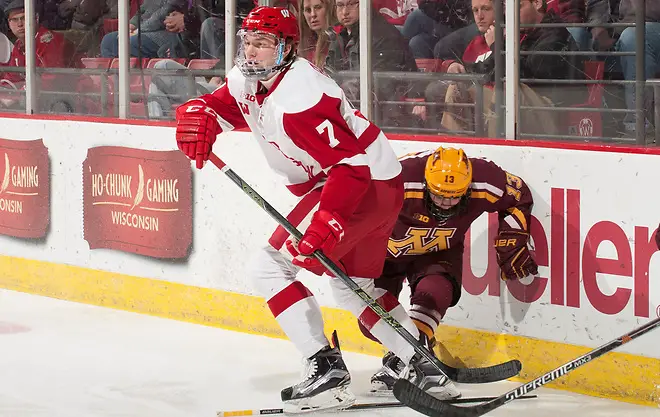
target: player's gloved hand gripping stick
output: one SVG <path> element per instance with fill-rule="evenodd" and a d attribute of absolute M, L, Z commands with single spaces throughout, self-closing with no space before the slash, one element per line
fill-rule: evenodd
<path fill-rule="evenodd" d="M 324 267 L 339 279 L 368 305 L 377 315 L 387 323 L 413 347 L 416 352 L 431 362 L 441 372 L 453 381 L 461 383 L 485 383 L 503 380 L 517 375 L 523 369 L 520 361 L 514 360 L 483 368 L 454 368 L 440 361 L 395 319 L 361 288 L 321 251 L 317 250 L 313 254 Z M 224 173 L 278 223 L 294 238 L 300 240 L 303 235 L 288 220 L 266 201 L 249 185 L 211 151 L 209 160 Z"/>

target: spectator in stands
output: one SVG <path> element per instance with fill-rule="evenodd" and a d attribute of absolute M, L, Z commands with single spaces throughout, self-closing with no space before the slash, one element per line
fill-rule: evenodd
<path fill-rule="evenodd" d="M 334 0 L 299 0 L 298 9 L 302 10 L 303 18 L 298 19 L 300 33 L 301 35 L 298 50 L 298 55 L 308 60 L 321 68 L 325 65 L 325 61 L 328 53 L 330 38 L 325 30 L 334 30 L 332 27 L 337 21 L 336 17 Z"/>
<path fill-rule="evenodd" d="M 636 27 L 616 28 L 611 32 L 597 25 L 610 22 L 635 23 L 638 4 L 633 0 L 593 0 L 589 0 L 588 15 L 590 20 L 593 24 L 592 34 L 595 50 L 605 51 L 613 49 L 619 52 L 636 52 Z M 660 72 L 660 2 L 656 0 L 647 0 L 645 12 L 645 46 L 644 50 L 645 58 L 645 78 L 650 79 Z M 636 56 L 621 56 L 616 60 L 608 59 L 609 62 L 615 61 L 615 66 L 620 66 L 624 79 L 629 81 L 636 80 Z M 630 109 L 636 109 L 635 85 L 626 85 L 625 90 L 626 107 Z M 627 134 L 634 136 L 636 131 L 635 114 L 628 114 L 624 119 L 624 127 Z M 644 108 L 653 109 L 651 102 L 653 95 L 649 92 Z M 647 129 L 651 128 L 651 122 L 653 118 L 647 115 Z"/>
<path fill-rule="evenodd" d="M 59 15 L 70 22 L 68 29 L 62 32 L 65 38 L 73 47 L 72 55 L 78 55 L 92 57 L 100 55 L 100 47 L 102 30 L 105 19 L 117 19 L 118 15 L 118 0 L 63 0 L 59 5 Z"/>
<path fill-rule="evenodd" d="M 190 98 L 213 92 L 223 81 L 223 77 L 217 76 L 208 78 L 199 76 L 195 78 L 193 83 L 189 85 L 189 77 L 178 75 L 153 75 L 149 88 L 148 109 L 150 118 L 168 118 L 171 114 L 172 109 L 174 105 L 182 104 Z M 164 60 L 156 63 L 155 68 L 159 69 L 178 70 L 186 70 L 185 66 L 174 61 L 170 60 Z M 220 60 L 210 69 L 217 70 L 222 70 L 224 67 L 224 62 Z"/>
<path fill-rule="evenodd" d="M 377 11 L 373 9 L 372 16 L 371 50 L 373 71 L 417 71 L 417 66 L 415 60 L 405 39 L 397 28 L 386 21 Z M 337 16 L 343 28 L 338 35 L 333 37 L 330 44 L 325 70 L 330 73 L 345 71 L 359 71 L 360 58 L 359 41 L 359 0 L 337 0 L 336 5 Z M 377 100 L 396 100 L 407 99 L 411 100 L 423 99 L 423 89 L 418 88 L 417 84 L 406 81 L 404 75 L 399 79 L 380 79 L 378 83 L 379 87 L 375 94 Z M 380 108 L 385 119 L 381 122 L 393 126 L 411 125 L 410 111 L 405 111 L 403 107 L 398 105 L 387 105 Z M 354 101 L 359 99 L 359 79 L 353 78 L 339 82 L 349 99 Z M 422 107 L 415 107 L 413 113 L 424 119 L 426 109 Z"/>
<path fill-rule="evenodd" d="M 467 47 L 474 37 L 478 36 L 480 33 L 477 26 L 474 22 L 466 26 L 456 30 L 445 36 L 441 41 L 436 43 L 432 53 L 434 58 L 443 60 L 450 59 L 457 59 L 462 57 Z"/>
<path fill-rule="evenodd" d="M 64 0 L 34 0 L 35 14 L 39 15 L 41 23 L 47 29 L 60 31 L 69 29 L 71 26 L 71 16 L 64 16 L 60 14 L 59 9 Z"/>
<path fill-rule="evenodd" d="M 376 11 L 389 23 L 399 28 L 401 28 L 408 17 L 412 12 L 418 8 L 418 0 L 372 0 L 372 8 Z"/>
<path fill-rule="evenodd" d="M 433 58 L 435 48 L 446 36 L 455 31 L 469 25 L 470 0 L 419 0 L 419 7 L 409 14 L 402 29 L 403 36 L 408 39 L 411 50 L 415 58 Z"/>
<path fill-rule="evenodd" d="M 36 66 L 41 67 L 64 67 L 64 40 L 61 34 L 49 30 L 41 25 L 37 16 L 37 29 L 35 37 L 35 44 Z M 12 0 L 4 9 L 10 28 L 16 40 L 10 55 L 9 67 L 25 67 L 25 29 L 25 9 L 23 0 Z M 25 85 L 25 73 L 13 72 L 0 73 L 0 88 L 17 90 L 23 89 Z M 44 74 L 39 77 L 41 89 L 48 90 L 52 89 L 54 82 L 60 78 L 52 74 Z M 1 102 L 4 107 L 12 108 L 18 106 L 24 106 L 24 98 L 15 96 L 9 98 L 3 98 Z"/>
<path fill-rule="evenodd" d="M 158 52 L 158 56 L 164 58 L 177 58 L 194 59 L 199 57 L 200 37 L 200 28 L 202 19 L 210 2 L 202 0 L 170 0 L 169 8 L 169 12 L 164 21 L 166 30 L 176 36 L 170 38 L 165 44 L 161 46 Z"/>
<path fill-rule="evenodd" d="M 7 20 L 6 16 L 3 12 L 1 15 L 0 13 L 0 33 L 1 33 L 13 38 L 13 34 L 12 34 L 10 29 L 9 29 Z M 11 0 L 0 0 L 0 10 L 4 10 Z M 11 38 L 10 41 L 12 40 Z"/>
<path fill-rule="evenodd" d="M 386 21 L 378 12 L 374 11 L 372 17 L 372 43 L 371 47 L 373 69 L 384 71 L 417 71 L 415 60 L 405 40 L 398 29 Z M 336 5 L 337 18 L 343 27 L 339 34 L 331 42 L 327 62 L 328 67 L 336 71 L 345 70 L 359 70 L 359 0 L 337 0 Z"/>
<path fill-rule="evenodd" d="M 216 59 L 225 60 L 225 11 L 224 13 L 225 4 L 224 0 L 208 0 L 210 3 L 207 8 L 207 12 L 202 20 L 200 45 L 200 58 L 205 59 Z M 243 19 L 256 4 L 251 0 L 237 0 L 237 12 L 236 19 L 237 27 L 240 27 Z"/>
<path fill-rule="evenodd" d="M 8 65 L 10 61 L 12 49 L 13 49 L 13 44 L 5 34 L 0 33 L 0 67 Z"/>
<path fill-rule="evenodd" d="M 466 66 L 474 72 L 470 66 L 476 62 L 480 62 L 488 58 L 494 49 L 495 27 L 495 12 L 492 0 L 472 0 L 471 3 L 475 26 L 478 32 L 470 41 L 464 49 L 461 59 L 444 59 L 441 69 L 449 73 L 467 73 Z M 433 102 L 444 102 L 448 87 L 461 90 L 459 86 L 447 81 L 442 80 L 438 80 L 429 84 L 426 90 L 426 99 Z M 471 120 L 472 113 L 470 109 L 460 108 L 450 110 L 457 118 Z M 469 101 L 474 101 L 475 88 L 467 90 Z"/>
<path fill-rule="evenodd" d="M 645 54 L 645 64 L 644 73 L 647 80 L 653 77 L 660 72 L 660 2 L 651 0 L 641 3 L 646 5 L 645 11 L 637 10 L 638 4 L 635 0 L 621 0 L 619 7 L 619 21 L 626 23 L 634 22 L 636 13 L 645 13 L 645 40 L 644 51 L 637 51 L 636 44 L 636 27 L 625 28 L 621 34 L 616 44 L 616 50 L 620 52 L 636 52 Z M 636 58 L 632 56 L 620 56 L 620 63 L 625 80 L 636 80 Z M 636 102 L 634 86 L 626 86 L 626 101 L 629 109 L 636 108 Z M 634 134 L 635 130 L 635 123 L 625 120 L 626 130 Z M 647 93 L 648 100 L 644 107 L 648 109 L 653 109 L 649 105 L 652 95 Z M 647 120 L 647 129 L 652 126 Z M 629 115 L 628 120 L 633 116 Z"/>
<path fill-rule="evenodd" d="M 39 23 L 37 15 L 37 23 L 38 27 L 35 38 L 36 66 L 41 67 L 64 67 L 64 40 L 62 35 L 49 30 Z M 12 0 L 4 10 L 12 32 L 17 39 L 13 47 L 10 58 L 10 66 L 19 67 L 25 67 L 25 12 L 23 0 Z M 3 73 L 0 77 L 6 84 L 8 83 L 22 86 L 25 79 L 25 75 L 21 73 L 13 72 L 11 73 Z"/>
<path fill-rule="evenodd" d="M 137 14 L 131 18 L 129 27 L 130 31 L 130 55 L 134 57 L 140 56 L 144 58 L 156 58 L 161 47 L 167 44 L 170 44 L 176 40 L 177 34 L 167 30 L 165 21 L 170 11 L 170 7 L 169 0 L 145 0 Z M 104 36 L 101 43 L 101 57 L 118 57 L 118 32 L 111 32 Z M 138 23 L 141 28 L 138 33 Z"/>
<path fill-rule="evenodd" d="M 70 28 L 76 30 L 91 31 L 101 29 L 104 19 L 118 19 L 118 0 L 64 0 L 59 5 L 59 15 L 71 19 Z"/>
<path fill-rule="evenodd" d="M 520 56 L 520 78 L 537 79 L 584 79 L 584 56 L 552 56 L 531 54 Z M 531 86 L 520 84 L 520 98 L 522 106 L 548 106 L 555 105 L 564 106 L 585 101 L 584 86 L 567 87 L 542 84 Z M 578 49 L 576 42 L 566 28 L 559 27 L 522 29 L 520 51 L 574 51 Z M 490 83 L 494 81 L 495 58 L 492 53 L 494 42 L 494 26 L 490 26 L 486 33 L 473 41 L 475 47 L 473 55 L 474 62 L 465 61 L 453 64 L 452 71 L 484 74 L 488 74 Z M 537 110 L 522 110 L 520 120 L 522 133 L 559 134 L 559 127 L 556 112 Z M 520 24 L 547 23 L 562 23 L 561 18 L 547 8 L 545 0 L 520 0 Z M 446 109 L 441 124 L 449 130 L 470 130 L 473 117 L 463 117 L 457 110 Z M 462 84 L 452 84 L 446 92 L 445 101 L 449 103 L 474 102 L 474 87 L 467 88 Z M 486 110 L 486 119 L 489 136 L 495 136 L 495 113 L 491 110 Z M 485 88 L 484 93 L 485 109 L 490 109 L 494 103 L 494 95 L 491 88 Z M 482 5 L 484 0 L 473 0 L 473 6 Z M 480 12 L 481 6 L 474 9 Z"/>
<path fill-rule="evenodd" d="M 560 17 L 563 22 L 568 23 L 586 23 L 586 4 L 587 0 L 547 0 L 547 9 L 553 12 Z M 580 50 L 584 51 L 589 50 L 591 41 L 588 28 L 582 27 L 568 27 L 567 29 L 576 42 Z"/>
<path fill-rule="evenodd" d="M 618 10 L 619 0 L 587 0 L 586 19 L 590 25 L 589 29 L 591 34 L 591 46 L 594 51 L 607 51 L 614 47 L 616 40 L 613 36 L 614 30 L 602 27 L 602 24 L 612 23 L 614 21 L 611 7 Z"/>

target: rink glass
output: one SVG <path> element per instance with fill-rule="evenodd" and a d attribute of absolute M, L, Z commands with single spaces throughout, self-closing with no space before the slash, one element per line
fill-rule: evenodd
<path fill-rule="evenodd" d="M 443 135 L 488 138 L 533 139 L 647 145 L 654 146 L 660 112 L 656 107 L 655 93 L 660 91 L 660 82 L 654 79 L 660 71 L 660 57 L 654 56 L 654 47 L 644 49 L 642 45 L 660 44 L 660 22 L 649 22 L 641 13 L 623 23 L 597 9 L 595 0 L 588 1 L 584 16 L 565 16 L 571 23 L 529 23 L 530 7 L 543 9 L 544 0 L 523 0 L 492 4 L 495 20 L 492 30 L 494 71 L 486 76 L 473 72 L 457 73 L 456 68 L 447 73 L 447 59 L 463 56 L 465 44 L 476 33 L 473 8 L 479 12 L 485 0 L 474 0 L 467 5 L 458 0 L 449 0 L 441 10 L 427 5 L 415 9 L 414 2 L 337 0 L 334 7 L 338 23 L 348 11 L 357 14 L 356 25 L 368 33 L 342 64 L 325 69 L 344 89 L 354 105 L 388 133 Z M 53 30 L 64 38 L 67 46 L 61 68 L 38 67 L 33 42 L 27 42 L 27 78 L 25 88 L 12 89 L 3 84 L 3 112 L 92 116 L 116 118 L 171 120 L 175 106 L 200 92 L 197 83 L 210 81 L 214 75 L 223 76 L 224 64 L 212 71 L 209 66 L 193 65 L 197 70 L 188 69 L 190 57 L 199 58 L 201 32 L 189 33 L 192 43 L 184 45 L 191 54 L 177 60 L 182 64 L 158 67 L 154 58 L 168 56 L 166 44 L 154 45 L 149 37 L 141 38 L 142 61 L 131 55 L 127 90 L 120 88 L 119 58 L 98 59 L 113 49 L 103 38 L 123 26 L 115 17 L 131 18 L 137 9 L 131 4 L 119 4 L 125 13 L 103 15 L 93 30 L 59 27 Z M 516 51 L 520 61 L 536 54 L 538 63 L 562 60 L 577 62 L 579 77 L 555 74 L 539 77 L 514 67 L 514 56 L 500 51 L 517 49 L 515 43 L 506 46 L 506 32 L 521 38 L 531 29 L 548 30 L 558 26 L 566 26 L 576 46 L 569 51 Z M 167 93 L 168 104 L 161 115 L 150 115 L 147 102 L 155 100 L 153 77 L 176 76 L 182 85 Z M 219 41 L 226 53 L 215 58 L 223 62 L 226 55 L 233 58 L 236 42 L 225 38 Z M 26 5 L 26 20 L 34 19 L 36 6 Z M 514 16 L 522 11 L 509 28 L 504 28 L 504 16 Z M 236 23 L 233 29 L 238 29 L 244 10 L 237 4 Z M 210 33 L 222 33 L 222 22 L 218 20 Z M 507 112 L 506 102 L 516 103 L 517 108 Z M 47 17 L 39 17 L 43 25 L 54 24 Z M 330 30 L 328 39 L 337 38 L 336 31 Z M 507 87 L 504 80 L 520 80 Z M 35 34 L 35 22 L 27 27 Z M 646 31 L 635 31 L 634 24 Z M 536 93 L 530 100 L 529 89 Z"/>

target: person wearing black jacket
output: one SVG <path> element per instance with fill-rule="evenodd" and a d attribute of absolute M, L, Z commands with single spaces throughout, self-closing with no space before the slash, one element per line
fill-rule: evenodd
<path fill-rule="evenodd" d="M 207 13 L 203 16 L 202 20 L 200 36 L 200 58 L 205 59 L 217 59 L 224 60 L 225 40 L 225 4 L 224 0 L 205 0 L 211 3 L 206 10 Z M 255 7 L 256 3 L 252 0 L 237 0 L 236 26 L 240 27 L 245 16 Z"/>
<path fill-rule="evenodd" d="M 563 55 L 521 54 L 519 58 L 519 75 L 521 79 L 566 79 L 581 80 L 585 79 L 584 68 L 584 56 Z M 520 83 L 519 97 L 523 106 L 569 106 L 573 104 L 582 103 L 587 99 L 586 88 L 583 84 L 570 86 L 548 83 L 533 83 L 529 85 Z M 578 45 L 565 27 L 538 27 L 521 30 L 520 42 L 520 51 L 548 51 L 561 52 L 578 51 Z M 522 110 L 520 114 L 521 133 L 559 134 L 559 123 L 556 112 L 539 110 Z M 520 0 L 520 24 L 549 23 L 563 23 L 562 19 L 552 11 L 548 11 L 546 0 Z M 461 62 L 468 73 L 487 74 L 489 83 L 494 83 L 495 65 L 495 54 L 491 53 L 483 60 L 476 62 Z M 445 111 L 442 125 L 451 130 L 468 129 L 467 120 L 457 120 L 451 111 Z M 451 103 L 463 102 L 466 97 L 474 97 L 465 93 L 458 84 L 453 84 L 447 91 L 446 102 Z M 485 109 L 491 108 L 495 101 L 491 85 L 484 90 Z M 495 114 L 488 110 L 486 116 L 490 136 L 495 136 Z M 494 42 L 491 47 L 492 52 L 495 47 Z"/>
<path fill-rule="evenodd" d="M 409 40 L 409 44 L 415 58 L 433 58 L 434 48 L 438 47 L 442 49 L 439 45 L 444 44 L 447 36 L 469 24 L 470 6 L 470 0 L 418 0 L 418 8 L 408 15 L 401 31 L 405 38 Z M 455 44 L 461 42 L 449 41 Z"/>
<path fill-rule="evenodd" d="M 372 72 L 385 71 L 418 72 L 415 60 L 406 40 L 395 26 L 391 24 L 376 10 L 372 9 L 372 42 L 371 46 L 372 62 Z M 329 48 L 328 55 L 324 69 L 331 74 L 343 71 L 359 71 L 360 60 L 359 39 L 359 5 L 358 0 L 336 0 L 337 18 L 344 27 L 337 36 L 333 36 Z M 375 101 L 394 100 L 400 100 L 419 101 L 423 100 L 423 88 L 415 83 L 406 80 L 404 74 L 398 79 L 378 79 L 378 89 L 375 93 Z M 412 125 L 410 107 L 395 105 L 382 105 L 380 110 L 386 120 L 380 122 L 387 126 L 393 126 Z M 359 79 L 347 79 L 343 78 L 344 82 L 339 82 L 350 101 L 359 100 Z M 411 113 L 425 119 L 425 107 L 418 106 L 413 109 Z"/>
<path fill-rule="evenodd" d="M 638 10 L 639 4 L 633 0 L 588 0 L 587 15 L 593 39 L 594 50 L 633 53 L 641 52 L 637 45 L 636 32 L 637 28 L 633 26 L 627 27 L 623 26 L 607 29 L 602 27 L 602 23 L 635 23 L 637 13 L 643 10 Z M 646 0 L 644 12 L 645 24 L 644 71 L 646 79 L 656 78 L 660 71 L 660 0 Z M 606 58 L 606 72 L 622 72 L 624 80 L 633 82 L 636 78 L 636 55 L 622 55 Z M 645 94 L 643 107 L 647 109 L 646 120 L 647 136 L 651 133 L 653 117 L 653 91 L 649 88 Z M 635 84 L 627 84 L 625 88 L 625 95 L 626 107 L 631 110 L 636 108 Z M 635 114 L 627 114 L 623 121 L 624 132 L 626 136 L 635 136 L 636 130 Z"/>

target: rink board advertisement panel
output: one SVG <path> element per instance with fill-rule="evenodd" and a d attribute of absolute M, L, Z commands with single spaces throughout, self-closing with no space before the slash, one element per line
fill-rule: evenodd
<path fill-rule="evenodd" d="M 124 251 L 157 258 L 173 258 L 178 259 L 187 257 L 192 240 L 192 174 L 188 159 L 179 151 L 152 151 L 113 146 L 91 147 L 82 167 L 83 182 L 84 236 L 91 249 L 103 248 Z"/>
<path fill-rule="evenodd" d="M 50 216 L 50 187 L 48 151 L 41 139 L 35 140 L 23 141 L 0 139 L 0 234 L 21 238 L 43 238 L 46 234 L 48 229 Z"/>
<path fill-rule="evenodd" d="M 490 144 L 456 142 L 472 157 L 487 157 L 528 183 L 535 199 L 531 231 L 540 275 L 527 285 L 499 281 L 492 243 L 498 230 L 494 216 L 483 216 L 475 222 L 467 239 L 463 298 L 455 308 L 450 309 L 439 331 L 439 339 L 445 341 L 443 355 L 473 365 L 489 364 L 509 358 L 519 358 L 524 362 L 523 379 L 536 376 L 655 317 L 660 309 L 660 262 L 654 243 L 660 197 L 647 184 L 660 176 L 660 155 Z M 81 179 L 81 169 L 117 170 L 133 179 L 122 203 L 134 211 L 147 203 L 147 178 L 170 179 L 174 173 L 136 161 L 123 164 L 93 162 L 94 148 L 115 146 L 165 155 L 175 150 L 172 127 L 22 119 L 3 119 L 3 136 L 19 142 L 42 138 L 51 161 L 51 194 L 58 197 L 50 206 L 50 232 L 36 243 L 0 236 L 0 286 L 52 296 L 279 337 L 283 335 L 244 273 L 252 250 L 265 243 L 276 224 L 216 168 L 210 165 L 199 171 L 185 164 L 191 178 L 184 191 L 183 178 L 177 183 L 179 194 L 191 192 L 192 212 L 191 244 L 184 261 L 162 259 L 130 250 L 90 249 L 86 207 L 96 196 L 90 193 L 92 177 Z M 647 404 L 657 404 L 660 384 L 660 334 L 652 333 L 559 381 L 553 386 Z M 275 207 L 285 213 L 295 202 L 269 168 L 249 133 L 237 132 L 219 137 L 214 150 Z M 339 328 L 344 348 L 372 353 L 383 351 L 358 333 L 353 316 L 337 309 L 326 281 L 304 273 L 301 278 L 324 306 L 329 325 Z M 439 142 L 393 140 L 397 154 L 436 148 Z M 144 195 L 135 208 L 142 164 Z M 175 230 L 185 242 L 185 226 Z"/>

